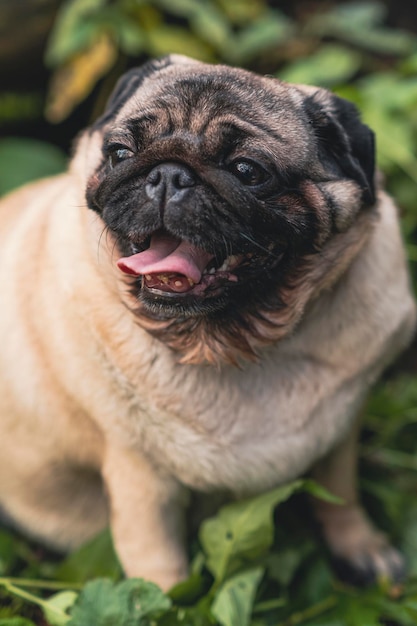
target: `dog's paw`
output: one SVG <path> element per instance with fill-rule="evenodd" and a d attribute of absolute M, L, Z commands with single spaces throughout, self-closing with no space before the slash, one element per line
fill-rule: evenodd
<path fill-rule="evenodd" d="M 399 551 L 391 546 L 384 534 L 375 529 L 359 506 L 350 506 L 330 507 L 320 519 L 323 535 L 332 555 L 332 560 L 335 572 L 342 581 L 358 586 L 367 586 L 382 580 L 397 584 L 405 580 L 406 572 L 405 559 Z"/>
<path fill-rule="evenodd" d="M 388 543 L 384 537 L 376 535 L 373 539 L 365 544 L 357 546 L 355 550 L 351 550 L 345 554 L 337 554 L 333 553 L 332 565 L 335 572 L 339 579 L 347 583 L 357 586 L 366 586 L 371 585 L 379 581 L 384 580 L 394 584 L 402 583 L 405 579 L 406 575 L 406 567 L 405 560 L 402 554 Z"/>

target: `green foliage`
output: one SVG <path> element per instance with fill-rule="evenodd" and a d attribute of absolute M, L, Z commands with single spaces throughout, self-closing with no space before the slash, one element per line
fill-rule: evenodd
<path fill-rule="evenodd" d="M 0 626 L 31 626 L 36 623 L 25 617 L 31 606 L 38 606 L 50 626 L 188 626 L 293 626 L 297 624 L 328 626 L 336 624 L 343 626 L 379 626 L 382 619 L 391 620 L 392 626 L 410 626 L 415 623 L 417 612 L 417 577 L 412 576 L 402 590 L 385 586 L 359 591 L 335 581 L 320 547 L 311 535 L 302 494 L 307 493 L 329 498 L 325 492 L 311 481 L 297 481 L 291 484 L 254 498 L 226 505 L 200 528 L 200 550 L 195 559 L 189 579 L 165 594 L 155 584 L 139 579 L 99 578 L 102 565 L 98 561 L 96 573 L 90 568 L 91 580 L 85 584 L 85 571 L 78 570 L 79 579 L 62 583 L 55 579 L 62 565 L 55 565 L 54 580 L 12 578 L 6 574 L 0 581 L 4 601 L 10 603 L 15 596 L 24 602 L 8 618 L 0 619 Z M 405 509 L 409 515 L 406 521 L 404 538 L 410 560 L 417 562 L 416 520 L 417 508 L 409 494 L 397 490 L 397 508 L 393 513 L 392 522 L 403 528 Z M 86 560 L 96 561 L 97 542 L 91 542 L 78 553 Z M 98 539 L 110 561 L 115 557 L 101 535 Z M 383 502 L 391 497 L 384 492 L 375 494 Z M 377 446 L 381 438 L 375 429 L 373 445 Z M 392 476 L 393 487 L 401 474 Z M 398 432 L 407 424 L 404 418 L 402 426 L 398 423 Z M 10 535 L 10 542 L 18 541 Z M 370 402 L 371 413 L 374 401 Z"/>
<path fill-rule="evenodd" d="M 0 139 L 0 195 L 6 193 L 12 189 L 32 180 L 61 172 L 65 169 L 67 162 L 67 157 L 60 149 L 50 144 L 31 139 L 8 138 L 6 139 Z M 15 166 L 18 162 L 19 167 Z"/>
<path fill-rule="evenodd" d="M 51 35 L 49 47 L 46 56 L 46 63 L 53 65 L 58 65 L 73 55 L 91 44 L 95 37 L 107 22 L 99 18 L 101 11 L 105 10 L 106 0 L 72 0 L 63 3 L 60 13 L 60 17 L 56 22 L 55 27 Z"/>
<path fill-rule="evenodd" d="M 336 84 L 350 80 L 358 71 L 361 65 L 361 57 L 360 53 L 339 44 L 328 43 L 323 45 L 309 56 L 295 61 L 282 70 L 279 74 L 280 78 L 289 82 L 314 84 L 326 87 L 331 87 Z"/>
<path fill-rule="evenodd" d="M 121 568 L 114 551 L 109 530 L 105 530 L 80 548 L 69 555 L 60 565 L 54 574 L 56 579 L 62 581 L 75 581 L 84 583 L 95 577 L 108 577 L 116 579 L 120 577 L 121 573 Z"/>
<path fill-rule="evenodd" d="M 243 569 L 247 563 L 256 562 L 263 556 L 271 545 L 273 540 L 273 512 L 276 505 L 288 499 L 300 486 L 300 481 L 290 485 L 276 489 L 248 502 L 244 501 L 223 507 L 217 516 L 204 522 L 200 533 L 201 543 L 207 557 L 207 566 L 218 583 L 222 582 L 227 576 Z"/>
<path fill-rule="evenodd" d="M 254 599 L 261 579 L 264 574 L 264 568 L 255 568 L 236 575 L 230 578 L 222 587 L 215 597 L 212 607 L 212 614 L 222 626 L 249 626 L 253 609 Z"/>
<path fill-rule="evenodd" d="M 410 53 L 415 47 L 415 38 L 412 34 L 405 31 L 389 29 L 382 25 L 386 15 L 386 7 L 380 2 L 366 1 L 368 2 L 357 2 L 336 4 L 332 9 L 323 15 L 317 15 L 309 22 L 308 27 L 309 32 L 314 33 L 322 37 L 328 36 L 336 38 L 359 47 L 365 50 L 386 55 L 400 55 Z"/>
<path fill-rule="evenodd" d="M 80 594 L 71 611 L 71 618 L 68 622 L 68 626 L 89 626 L 93 624 L 97 626 L 151 626 L 159 616 L 167 612 L 171 606 L 171 600 L 154 584 L 140 579 L 130 579 L 114 585 L 109 579 L 96 579 L 95 581 L 88 583 Z"/>

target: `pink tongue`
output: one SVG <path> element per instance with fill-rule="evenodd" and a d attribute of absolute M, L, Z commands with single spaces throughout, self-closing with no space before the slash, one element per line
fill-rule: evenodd
<path fill-rule="evenodd" d="M 118 260 L 117 265 L 124 273 L 136 275 L 169 274 L 175 273 L 188 277 L 195 283 L 200 282 L 203 270 L 214 256 L 211 254 L 186 242 L 167 234 L 155 233 L 151 239 L 150 247 L 144 251 Z"/>

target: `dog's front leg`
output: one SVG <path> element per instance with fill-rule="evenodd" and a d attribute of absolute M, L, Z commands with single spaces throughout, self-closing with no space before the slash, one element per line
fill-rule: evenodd
<path fill-rule="evenodd" d="M 153 581 L 166 590 L 187 576 L 187 562 L 184 545 L 184 513 L 186 495 L 182 487 L 169 478 L 158 473 L 146 459 L 135 451 L 110 444 L 107 449 L 103 470 L 103 476 L 107 490 L 110 504 L 110 522 L 115 548 L 126 575 L 130 577 L 137 576 Z"/>
<path fill-rule="evenodd" d="M 335 569 L 343 579 L 354 584 L 362 585 L 371 583 L 382 577 L 395 581 L 401 580 L 405 572 L 404 560 L 401 554 L 391 546 L 385 536 L 374 528 L 358 501 L 357 482 L 357 454 L 359 425 L 356 425 L 345 439 L 326 457 L 313 468 L 312 475 L 314 479 L 343 501 L 342 505 L 331 504 L 317 498 L 313 501 L 316 517 L 320 525 L 325 540 L 334 558 Z"/>

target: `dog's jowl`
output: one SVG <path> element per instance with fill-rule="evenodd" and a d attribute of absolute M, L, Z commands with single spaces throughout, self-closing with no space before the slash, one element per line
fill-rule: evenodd
<path fill-rule="evenodd" d="M 131 71 L 121 78 L 102 117 L 80 136 L 67 174 L 30 185 L 6 197 L 1 204 L 0 261 L 2 300 L 0 319 L 0 440 L 0 507 L 9 522 L 55 549 L 71 550 L 110 523 L 116 549 L 127 576 L 143 576 L 167 588 L 188 574 L 183 538 L 188 491 L 229 492 L 233 498 L 258 493 L 308 473 L 344 501 L 343 505 L 315 503 L 317 519 L 332 553 L 360 582 L 384 573 L 395 579 L 402 575 L 402 558 L 368 520 L 357 499 L 355 449 L 358 429 L 357 416 L 370 386 L 410 340 L 416 319 L 395 206 L 382 189 L 375 171 L 373 133 L 361 121 L 353 105 L 322 89 L 288 84 L 238 69 L 204 64 L 173 55 Z"/>

